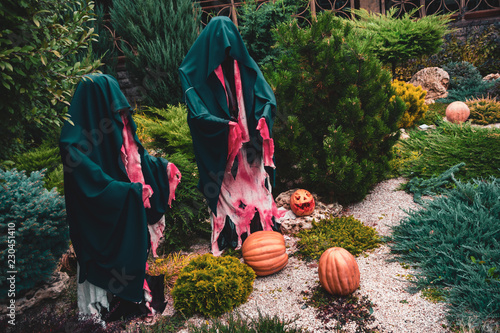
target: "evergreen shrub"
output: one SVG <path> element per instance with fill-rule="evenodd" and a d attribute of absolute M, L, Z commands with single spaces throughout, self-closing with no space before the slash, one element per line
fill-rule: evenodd
<path fill-rule="evenodd" d="M 367 41 L 359 36 L 359 29 L 354 29 L 332 13 L 325 12 L 318 15 L 311 27 L 301 28 L 295 24 L 283 24 L 278 27 L 277 35 L 278 45 L 284 49 L 274 65 L 264 66 L 264 73 L 275 93 L 279 108 L 274 128 L 276 165 L 278 181 L 276 186 L 278 190 L 286 189 L 286 182 L 299 180 L 302 187 L 311 188 L 328 200 L 336 200 L 341 203 L 355 202 L 364 198 L 372 186 L 384 178 L 389 169 L 389 161 L 391 157 L 391 147 L 397 142 L 399 135 L 398 124 L 406 106 L 402 100 L 396 96 L 392 87 L 390 73 L 382 69 L 381 64 L 368 50 Z"/>
<path fill-rule="evenodd" d="M 167 223 L 164 232 L 164 239 L 160 244 L 160 252 L 166 253 L 174 250 L 186 248 L 195 235 L 208 236 L 211 230 L 208 220 L 209 215 L 205 199 L 197 187 L 199 179 L 198 169 L 196 164 L 189 127 L 187 123 L 187 110 L 185 105 L 180 104 L 176 106 L 169 105 L 164 109 L 151 107 L 145 108 L 133 116 L 138 127 L 137 134 L 143 145 L 153 154 L 161 156 L 175 164 L 182 174 L 182 179 L 176 190 L 176 199 L 171 209 L 167 210 L 165 216 Z"/>
<path fill-rule="evenodd" d="M 14 167 L 18 170 L 24 170 L 27 174 L 31 174 L 34 171 L 44 170 L 44 186 L 48 191 L 55 187 L 60 194 L 64 194 L 64 180 L 62 164 L 59 152 L 59 148 L 57 146 L 53 147 L 47 144 L 42 144 L 42 146 L 35 148 L 13 157 Z"/>
<path fill-rule="evenodd" d="M 117 34 L 123 38 L 127 43 L 123 42 L 121 46 L 126 56 L 126 64 L 129 71 L 136 80 L 142 94 L 140 102 L 144 105 L 162 107 L 167 104 L 176 104 L 182 101 L 182 90 L 178 73 L 178 68 L 198 35 L 200 26 L 200 14 L 199 5 L 190 0 L 167 0 L 163 1 L 149 0 L 125 0 L 114 2 L 110 10 L 111 20 Z"/>
<path fill-rule="evenodd" d="M 482 125 L 486 125 L 491 124 L 500 123 L 500 102 L 495 97 L 493 98 L 485 97 L 487 98 L 478 98 L 470 99 L 465 102 L 469 108 L 470 112 L 469 120 L 474 124 Z"/>
<path fill-rule="evenodd" d="M 408 128 L 413 126 L 417 122 L 424 117 L 429 107 L 425 103 L 425 97 L 427 93 L 421 86 L 417 87 L 410 83 L 406 83 L 402 81 L 393 80 L 392 85 L 395 90 L 397 96 L 398 96 L 405 102 L 406 106 L 406 110 L 403 115 L 399 123 L 399 128 Z"/>
<path fill-rule="evenodd" d="M 332 247 L 341 247 L 345 249 L 355 256 L 357 256 L 364 251 L 378 247 L 381 241 L 375 229 L 365 225 L 360 221 L 351 216 L 345 216 L 341 217 L 331 217 L 327 219 L 323 219 L 318 222 L 313 221 L 312 228 L 310 229 L 301 230 L 297 235 L 299 239 L 298 244 L 298 253 L 306 258 L 319 259 L 323 252 Z"/>
<path fill-rule="evenodd" d="M 256 276 L 252 269 L 247 265 L 242 263 L 236 258 L 230 256 L 216 257 L 211 254 L 205 254 L 191 260 L 189 264 L 182 269 L 175 283 L 172 293 L 175 308 L 183 313 L 187 316 L 197 313 L 210 317 L 217 317 L 239 305 L 245 303 L 253 288 L 253 282 Z"/>
<path fill-rule="evenodd" d="M 47 191 L 43 186 L 43 173 L 38 171 L 33 172 L 28 177 L 25 172 L 14 169 L 7 171 L 0 170 L 0 243 L 6 245 L 0 251 L 0 267 L 3 272 L 12 271 L 17 271 L 16 278 L 16 294 L 22 291 L 33 287 L 38 283 L 48 280 L 55 269 L 59 259 L 69 246 L 69 234 L 66 219 L 66 214 L 64 198 L 55 191 Z M 0 295 L 6 295 L 9 287 L 8 280 L 0 279 Z M 15 258 L 11 257 L 12 249 L 15 250 Z"/>
<path fill-rule="evenodd" d="M 276 41 L 272 31 L 278 23 L 279 24 L 291 20 L 293 14 L 296 14 L 299 7 L 304 4 L 304 0 L 279 0 L 275 2 L 267 2 L 260 4 L 256 1 L 246 2 L 239 10 L 239 17 L 238 26 L 243 40 L 251 57 L 260 65 L 264 64 L 275 59 L 280 54 L 280 49 L 273 47 Z"/>
<path fill-rule="evenodd" d="M 482 80 L 482 76 L 475 66 L 470 63 L 465 61 L 459 62 L 450 62 L 444 65 L 442 69 L 448 73 L 450 77 L 449 85 L 448 89 L 456 89 L 462 86 L 476 83 Z"/>
<path fill-rule="evenodd" d="M 456 181 L 454 188 L 445 190 L 443 194 L 423 203 L 421 208 L 408 212 L 408 216 L 393 228 L 392 241 L 389 245 L 394 253 L 398 254 L 399 260 L 417 267 L 421 273 L 415 276 L 416 287 L 423 288 L 433 287 L 445 291 L 451 323 L 469 323 L 479 325 L 489 320 L 500 320 L 500 244 L 498 236 L 500 228 L 500 178 L 491 177 L 464 182 Z"/>
<path fill-rule="evenodd" d="M 448 97 L 437 100 L 442 103 L 450 103 L 454 101 L 465 101 L 468 99 L 487 95 L 488 91 L 494 86 L 495 81 L 484 81 L 477 68 L 468 62 L 463 61 L 461 62 L 451 62 L 443 66 L 443 69 L 450 75 L 450 85 L 448 89 Z"/>

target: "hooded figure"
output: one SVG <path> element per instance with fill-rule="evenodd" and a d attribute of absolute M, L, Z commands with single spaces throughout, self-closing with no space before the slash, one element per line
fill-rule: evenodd
<path fill-rule="evenodd" d="M 273 140 L 270 136 L 276 109 L 276 101 L 271 88 L 265 80 L 255 61 L 251 58 L 236 27 L 228 17 L 215 17 L 210 21 L 193 45 L 183 61 L 179 69 L 185 100 L 189 108 L 188 123 L 190 127 L 200 178 L 199 187 L 206 197 L 211 212 L 212 234 L 212 253 L 218 256 L 225 247 L 239 248 L 247 234 L 260 230 L 278 230 L 278 211 L 271 193 L 271 185 L 274 180 L 274 164 L 273 160 L 274 148 Z"/>
<path fill-rule="evenodd" d="M 116 80 L 108 75 L 97 74 L 85 77 L 78 85 L 69 110 L 70 120 L 65 122 L 60 137 L 60 151 L 64 168 L 64 179 L 66 206 L 71 239 L 78 261 L 78 295 L 80 312 L 84 314 L 95 314 L 108 305 L 105 295 L 109 292 L 125 300 L 137 303 L 143 301 L 148 286 L 145 280 L 146 262 L 150 248 L 156 253 L 156 247 L 164 229 L 164 214 L 175 197 L 174 193 L 181 176 L 175 165 L 163 159 L 148 155 L 136 136 L 136 126 L 131 116 L 131 109 Z"/>

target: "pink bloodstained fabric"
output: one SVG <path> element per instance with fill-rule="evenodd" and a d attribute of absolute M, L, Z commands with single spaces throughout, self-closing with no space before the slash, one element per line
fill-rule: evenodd
<path fill-rule="evenodd" d="M 279 213 L 269 188 L 268 180 L 269 176 L 265 170 L 264 165 L 275 168 L 272 159 L 274 148 L 273 140 L 269 135 L 269 131 L 264 118 L 260 119 L 257 129 L 259 129 L 264 142 L 262 159 L 256 158 L 251 165 L 248 161 L 247 156 L 254 153 L 243 145 L 250 140 L 247 123 L 241 78 L 238 63 L 234 60 L 234 71 L 236 94 L 238 105 L 238 122 L 231 121 L 229 125 L 228 156 L 217 207 L 217 217 L 212 212 L 212 253 L 217 256 L 221 254 L 217 240 L 224 226 L 227 216 L 234 223 L 238 239 L 238 249 L 242 244 L 241 235 L 245 233 L 251 234 L 250 225 L 255 214 L 259 214 L 263 230 L 271 230 L 274 223 L 273 217 L 278 218 L 281 214 Z M 223 73 L 221 65 L 214 71 L 225 89 Z M 234 178 L 231 171 L 236 157 L 238 161 L 236 176 Z"/>
<path fill-rule="evenodd" d="M 144 174 L 143 176 L 140 156 L 138 150 L 138 146 L 134 139 L 132 130 L 126 114 L 122 112 L 121 117 L 124 126 L 122 131 L 123 143 L 121 150 L 121 157 L 125 167 L 128 176 L 131 182 L 141 183 L 143 186 L 143 192 L 142 196 L 144 207 L 149 208 L 151 207 L 149 199 L 153 194 L 151 186 L 145 183 Z M 157 257 L 157 250 L 160 239 L 163 237 L 163 232 L 165 228 L 165 219 L 163 215 L 158 222 L 152 225 L 148 225 L 148 229 L 151 241 L 151 249 L 154 257 Z M 167 174 L 169 178 L 169 196 L 168 203 L 170 207 L 172 200 L 175 200 L 175 191 L 181 180 L 181 174 L 177 167 L 172 163 L 168 163 L 167 168 Z M 146 280 L 144 280 L 143 288 L 146 295 L 146 306 L 150 311 L 150 315 L 153 315 L 155 311 L 150 305 L 151 297 L 151 291 Z M 146 272 L 148 267 L 146 262 Z"/>

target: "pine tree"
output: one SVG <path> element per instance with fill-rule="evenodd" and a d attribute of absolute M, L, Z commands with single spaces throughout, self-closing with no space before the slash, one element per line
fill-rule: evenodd
<path fill-rule="evenodd" d="M 278 113 L 275 128 L 277 174 L 282 184 L 288 181 L 301 180 L 302 185 L 310 188 L 319 194 L 343 203 L 361 200 L 373 185 L 382 179 L 389 169 L 390 151 L 398 138 L 398 122 L 405 109 L 404 102 L 393 93 L 390 73 L 382 69 L 381 64 L 368 49 L 367 45 L 350 26 L 330 13 L 322 13 L 311 27 L 302 29 L 295 24 L 284 24 L 278 27 L 278 44 L 284 50 L 274 65 L 265 68 L 266 75 L 277 97 Z"/>
<path fill-rule="evenodd" d="M 178 69 L 185 55 L 198 36 L 199 30 L 199 7 L 190 0 L 123 0 L 114 2 L 113 7 L 110 12 L 113 25 L 118 35 L 128 42 L 122 44 L 127 60 L 127 68 L 136 79 L 143 96 L 142 102 L 149 106 L 163 107 L 167 104 L 177 105 L 182 100 L 182 94 L 180 80 L 178 76 Z"/>

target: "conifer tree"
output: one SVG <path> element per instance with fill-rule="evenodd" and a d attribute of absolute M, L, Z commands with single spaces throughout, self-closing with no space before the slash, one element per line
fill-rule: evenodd
<path fill-rule="evenodd" d="M 182 100 L 182 94 L 180 80 L 178 76 L 178 69 L 185 55 L 198 36 L 199 31 L 200 13 L 198 5 L 190 0 L 123 0 L 115 1 L 110 12 L 113 25 L 118 35 L 128 42 L 122 44 L 127 60 L 127 68 L 137 81 L 143 96 L 141 102 L 149 106 L 164 107 L 168 104 L 176 105 Z"/>
<path fill-rule="evenodd" d="M 363 199 L 373 185 L 382 180 L 389 168 L 388 163 L 391 157 L 391 148 L 398 139 L 398 122 L 405 109 L 405 103 L 393 92 L 390 73 L 382 69 L 380 61 L 369 51 L 367 43 L 343 20 L 325 12 L 319 15 L 310 28 L 299 28 L 295 23 L 279 25 L 277 36 L 279 46 L 284 48 L 282 53 L 273 66 L 267 66 L 264 70 L 277 98 L 278 113 L 274 131 L 278 186 L 289 181 L 300 180 L 302 185 L 313 190 L 317 193 L 342 203 L 348 203 Z"/>

